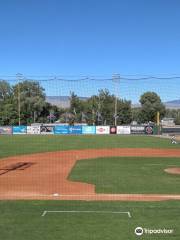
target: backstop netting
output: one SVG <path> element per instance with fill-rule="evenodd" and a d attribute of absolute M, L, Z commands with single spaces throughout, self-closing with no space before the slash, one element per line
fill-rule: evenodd
<path fill-rule="evenodd" d="M 24 75 L 17 76 L 1 76 L 0 81 L 6 81 L 12 85 L 18 84 L 19 82 L 28 81 L 32 81 L 39 82 L 40 86 L 44 88 L 47 98 L 50 97 L 59 97 L 70 97 L 71 93 L 73 92 L 79 97 L 89 98 L 93 95 L 98 95 L 99 90 L 103 90 L 107 89 L 110 93 L 115 95 L 119 98 L 130 100 L 134 104 L 138 104 L 141 95 L 148 91 L 152 92 L 156 92 L 160 97 L 163 102 L 170 102 L 179 99 L 180 76 L 176 75 L 158 75 L 154 76 L 124 75 L 117 75 L 112 76 L 75 76 L 22 76 Z M 61 104 L 61 102 L 58 103 Z"/>
<path fill-rule="evenodd" d="M 96 96 L 96 100 L 97 106 L 92 109 L 95 115 L 98 115 L 100 120 L 103 114 L 104 108 L 106 108 L 107 103 L 100 94 L 100 91 L 107 92 L 114 97 L 111 104 L 112 113 L 108 113 L 110 119 L 102 119 L 101 124 L 113 124 L 110 118 L 118 117 L 118 112 L 116 104 L 118 100 L 125 100 L 130 102 L 132 108 L 137 108 L 141 106 L 139 101 L 142 95 L 147 92 L 155 92 L 160 98 L 167 108 L 171 108 L 175 109 L 179 108 L 179 95 L 180 77 L 177 75 L 155 75 L 157 76 L 121 75 L 117 74 L 104 76 L 25 76 L 18 74 L 15 76 L 1 76 L 0 81 L 6 81 L 12 86 L 19 86 L 16 91 L 18 91 L 17 96 L 17 107 L 20 111 L 21 106 L 20 102 L 22 101 L 24 93 L 20 86 L 24 81 L 35 82 L 39 84 L 39 88 L 41 86 L 46 97 L 46 101 L 62 109 L 66 109 L 65 112 L 69 112 L 71 97 L 74 93 L 80 100 L 85 102 L 93 96 Z M 86 110 L 82 109 L 71 108 L 71 112 L 74 114 L 80 114 L 86 116 Z M 79 122 L 84 118 L 82 117 L 78 120 Z M 31 90 L 28 95 L 31 96 Z"/>

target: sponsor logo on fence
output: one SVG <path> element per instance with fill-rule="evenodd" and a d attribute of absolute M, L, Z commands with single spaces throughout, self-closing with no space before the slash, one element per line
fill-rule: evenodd
<path fill-rule="evenodd" d="M 116 126 L 110 126 L 110 134 L 116 134 L 117 129 Z"/>
<path fill-rule="evenodd" d="M 131 132 L 130 126 L 117 126 L 117 134 L 130 134 Z"/>
<path fill-rule="evenodd" d="M 54 126 L 44 126 L 46 125 L 42 126 L 41 125 L 40 130 L 41 134 L 54 134 Z"/>
<path fill-rule="evenodd" d="M 146 126 L 145 129 L 145 133 L 148 134 L 153 134 L 153 126 Z"/>
<path fill-rule="evenodd" d="M 131 126 L 131 133 L 134 134 L 144 134 L 145 132 L 145 126 L 138 125 L 136 126 Z"/>
<path fill-rule="evenodd" d="M 96 134 L 109 134 L 110 132 L 110 127 L 108 126 L 96 126 Z"/>
<path fill-rule="evenodd" d="M 27 126 L 27 134 L 40 134 L 40 126 Z"/>
<path fill-rule="evenodd" d="M 3 126 L 1 127 L 0 128 L 0 134 L 7 135 L 5 134 L 9 135 L 12 134 L 12 127 L 10 126 Z"/>
<path fill-rule="evenodd" d="M 62 126 L 55 126 L 54 129 L 54 134 L 68 134 L 69 132 L 69 126 L 65 125 L 60 125 Z"/>
<path fill-rule="evenodd" d="M 13 126 L 13 134 L 26 134 L 27 132 L 27 127 L 25 126 Z"/>
<path fill-rule="evenodd" d="M 69 126 L 69 134 L 82 134 L 82 126 L 81 126 L 75 125 L 77 126 Z"/>
<path fill-rule="evenodd" d="M 96 132 L 96 127 L 94 126 L 82 126 L 82 134 L 95 134 Z"/>

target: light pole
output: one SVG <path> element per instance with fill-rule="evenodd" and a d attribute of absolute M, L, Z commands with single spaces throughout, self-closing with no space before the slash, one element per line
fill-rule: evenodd
<path fill-rule="evenodd" d="M 118 84 L 120 81 L 120 75 L 118 74 L 113 74 L 112 78 L 114 83 L 115 92 L 115 96 L 114 109 L 114 125 L 117 126 L 117 107 L 118 93 L 119 87 L 118 89 Z"/>
<path fill-rule="evenodd" d="M 18 122 L 20 127 L 21 123 L 21 102 L 20 104 L 21 99 L 20 94 L 21 96 L 20 89 L 20 82 L 22 79 L 22 74 L 18 73 L 17 72 L 16 77 L 18 81 Z"/>

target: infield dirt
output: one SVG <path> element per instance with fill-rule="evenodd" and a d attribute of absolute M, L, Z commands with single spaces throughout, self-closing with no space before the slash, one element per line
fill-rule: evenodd
<path fill-rule="evenodd" d="M 98 158 L 99 157 L 126 156 L 161 157 L 180 157 L 180 149 L 157 149 L 141 148 L 137 149 L 131 148 L 123 148 L 118 149 L 100 149 L 76 150 L 42 153 L 27 155 L 17 156 L 1 159 L 0 164 L 0 169 L 6 168 L 6 166 L 19 162 L 28 163 L 33 163 L 31 166 L 23 170 L 17 169 L 9 171 L 5 174 L 0 175 L 0 200 L 17 199 L 33 199 L 70 200 L 77 200 L 96 201 L 100 200 L 111 201 L 151 201 L 176 200 L 180 200 L 180 195 L 166 194 L 99 194 L 95 193 L 95 186 L 91 184 L 69 181 L 67 178 L 71 171 L 77 160 Z"/>

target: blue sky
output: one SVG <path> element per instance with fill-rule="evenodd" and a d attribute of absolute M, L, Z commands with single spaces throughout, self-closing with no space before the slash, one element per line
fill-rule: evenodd
<path fill-rule="evenodd" d="M 65 0 L 31 0 L 27 1 L 21 0 L 1 0 L 0 5 L 0 75 L 13 75 L 20 72 L 27 76 L 30 75 L 95 75 L 109 77 L 112 73 L 129 74 L 180 74 L 180 63 L 179 59 L 180 53 L 180 0 L 153 0 L 149 1 L 141 0 Z M 176 79 L 175 86 L 168 97 L 166 92 L 164 92 L 165 99 L 172 98 L 176 99 L 179 95 L 179 81 Z M 154 88 L 163 89 L 164 83 L 162 80 L 159 86 Z M 130 85 L 128 95 L 134 89 Z"/>

